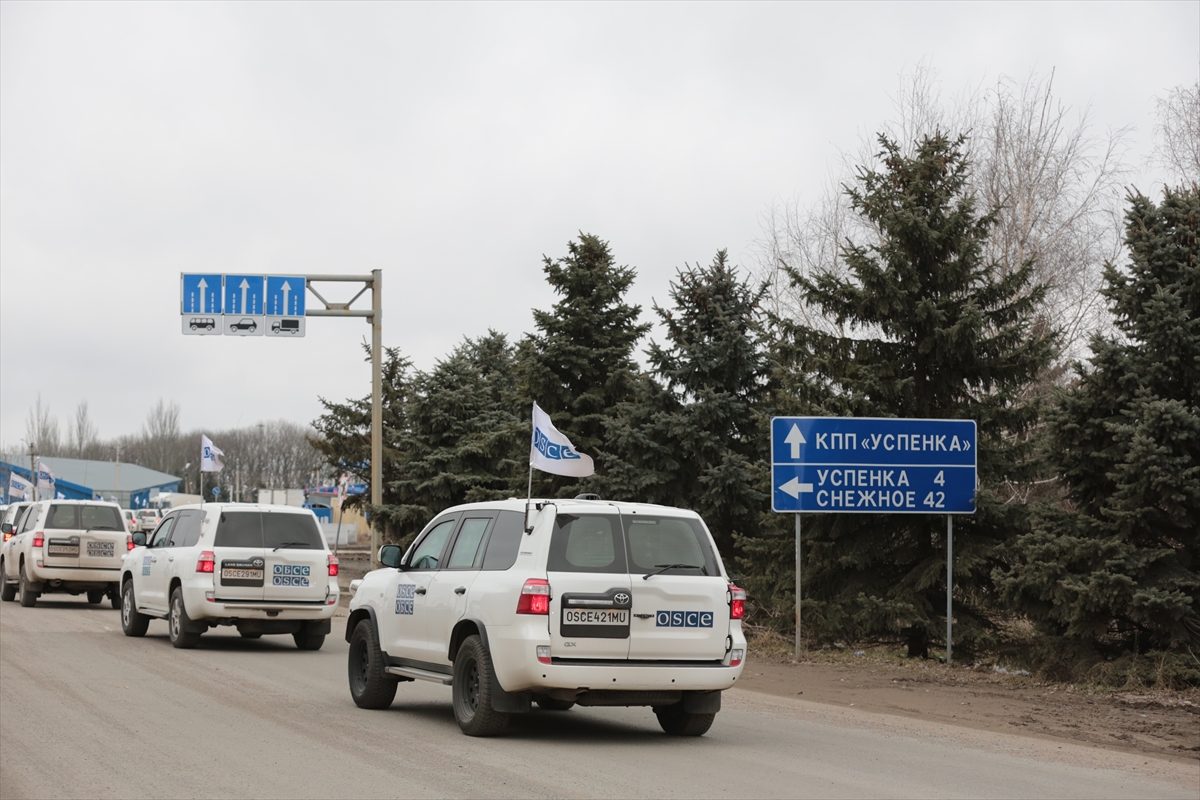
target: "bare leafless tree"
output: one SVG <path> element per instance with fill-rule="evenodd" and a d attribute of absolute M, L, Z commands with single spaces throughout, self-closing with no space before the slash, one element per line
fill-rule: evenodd
<path fill-rule="evenodd" d="M 1191 87 L 1179 86 L 1171 90 L 1165 98 L 1159 98 L 1157 102 L 1158 121 L 1155 128 L 1154 162 L 1168 172 L 1170 182 L 1174 184 L 1194 185 L 1200 182 L 1200 80 Z"/>
<path fill-rule="evenodd" d="M 48 404 L 44 403 L 39 392 L 34 406 L 30 410 L 26 420 L 26 446 L 32 444 L 38 454 L 45 456 L 56 456 L 61 454 L 62 447 L 58 422 L 52 413 Z"/>
<path fill-rule="evenodd" d="M 1061 330 L 1064 360 L 1083 355 L 1089 334 L 1108 325 L 1108 315 L 1097 291 L 1104 262 L 1118 256 L 1126 129 L 1093 136 L 1086 109 L 1076 115 L 1053 96 L 1053 74 L 1044 80 L 1032 75 L 1022 83 L 1005 77 L 988 90 L 968 90 L 944 103 L 935 73 L 924 63 L 902 77 L 894 121 L 882 125 L 880 130 L 906 149 L 932 133 L 966 134 L 973 171 L 969 188 L 977 197 L 980 211 L 999 210 L 988 253 L 1005 271 L 1018 268 L 1026 259 L 1034 258 L 1036 280 L 1049 288 L 1042 309 L 1043 325 Z M 772 284 L 775 312 L 827 330 L 834 326 L 792 289 L 787 273 L 843 275 L 842 248 L 848 240 L 866 246 L 878 241 L 878 232 L 850 210 L 844 190 L 856 166 L 873 162 L 879 146 L 872 136 L 854 155 L 842 154 L 822 194 L 808 206 L 793 201 L 770 209 L 758 247 L 759 273 Z"/>
<path fill-rule="evenodd" d="M 182 437 L 180 427 L 180 405 L 175 401 L 168 402 L 160 398 L 156 405 L 148 413 L 142 431 L 141 441 L 130 447 L 131 455 L 139 455 L 142 460 L 141 465 L 168 473 L 173 467 L 181 467 L 177 456 Z"/>
<path fill-rule="evenodd" d="M 70 450 L 72 455 L 77 458 L 93 458 L 99 456 L 99 443 L 98 432 L 95 424 L 90 418 L 87 400 L 78 403 L 70 434 Z"/>

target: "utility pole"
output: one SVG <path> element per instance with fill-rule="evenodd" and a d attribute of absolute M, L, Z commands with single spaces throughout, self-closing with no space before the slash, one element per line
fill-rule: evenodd
<path fill-rule="evenodd" d="M 39 500 L 37 472 L 36 467 L 36 452 L 34 443 L 31 442 L 29 446 L 30 464 L 30 471 L 33 494 L 33 498 L 35 502 Z"/>

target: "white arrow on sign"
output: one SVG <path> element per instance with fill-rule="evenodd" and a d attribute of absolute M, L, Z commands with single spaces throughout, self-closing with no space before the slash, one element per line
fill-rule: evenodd
<path fill-rule="evenodd" d="M 801 483 L 797 478 L 793 478 L 778 488 L 782 491 L 796 499 L 803 493 L 810 493 L 814 491 L 813 483 Z"/>
<path fill-rule="evenodd" d="M 243 314 L 247 313 L 247 295 L 249 287 L 249 282 L 245 279 L 243 279 L 239 287 L 241 290 L 241 304 L 240 309 Z"/>
<path fill-rule="evenodd" d="M 797 425 L 793 424 L 790 432 L 784 440 L 791 448 L 791 458 L 796 459 L 800 458 L 800 446 L 807 442 Z M 807 491 L 811 491 L 811 487 Z"/>
<path fill-rule="evenodd" d="M 286 281 L 284 281 L 281 288 L 281 292 L 283 296 L 283 313 L 288 314 L 288 299 L 291 291 L 290 284 Z"/>
<path fill-rule="evenodd" d="M 204 278 L 201 278 L 198 283 L 200 298 L 200 307 L 199 314 L 206 314 L 206 294 L 207 284 Z"/>

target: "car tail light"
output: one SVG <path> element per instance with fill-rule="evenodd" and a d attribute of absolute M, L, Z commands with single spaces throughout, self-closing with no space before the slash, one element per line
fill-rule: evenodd
<path fill-rule="evenodd" d="M 33 535 L 33 541 L 32 546 L 36 548 L 42 547 L 44 543 L 44 538 L 42 532 L 35 532 Z"/>
<path fill-rule="evenodd" d="M 731 583 L 729 584 L 730 600 L 730 618 L 739 620 L 744 618 L 745 614 L 745 601 L 747 596 L 746 591 Z"/>
<path fill-rule="evenodd" d="M 131 535 L 127 535 L 127 551 L 132 551 L 135 547 L 134 543 Z"/>
<path fill-rule="evenodd" d="M 552 663 L 550 646 L 537 646 L 535 651 L 539 663 L 546 664 L 550 664 Z"/>
<path fill-rule="evenodd" d="M 214 573 L 215 559 L 213 551 L 204 551 L 198 557 L 196 565 L 196 573 Z"/>
<path fill-rule="evenodd" d="M 337 557 L 331 554 L 327 556 L 328 574 L 330 576 L 337 576 L 339 572 L 339 561 Z"/>
<path fill-rule="evenodd" d="M 730 666 L 735 667 L 741 665 L 744 655 L 744 649 L 735 649 L 731 651 L 730 658 Z"/>
<path fill-rule="evenodd" d="M 549 615 L 550 587 L 548 581 L 541 579 L 528 579 L 524 584 L 521 591 L 516 612 L 518 614 Z"/>

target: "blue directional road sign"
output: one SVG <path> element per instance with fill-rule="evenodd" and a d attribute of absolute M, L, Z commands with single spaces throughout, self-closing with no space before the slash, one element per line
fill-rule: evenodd
<path fill-rule="evenodd" d="M 264 288 L 265 280 L 264 276 L 244 275 L 224 275 L 224 303 L 225 313 L 229 315 L 256 316 L 261 316 L 265 314 L 264 305 Z"/>
<path fill-rule="evenodd" d="M 266 304 L 265 311 L 268 316 L 283 317 L 304 317 L 305 310 L 306 278 L 296 276 L 267 276 L 266 285 Z"/>
<path fill-rule="evenodd" d="M 213 316 L 222 314 L 222 276 L 218 274 L 185 274 L 180 275 L 182 279 L 181 302 L 181 314 L 188 315 Z"/>
<path fill-rule="evenodd" d="M 818 417 L 776 417 L 772 419 L 771 445 L 773 490 L 772 507 L 775 512 L 972 514 L 975 510 L 976 472 L 976 424 L 972 420 Z"/>

